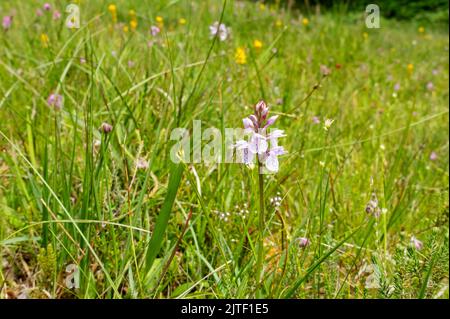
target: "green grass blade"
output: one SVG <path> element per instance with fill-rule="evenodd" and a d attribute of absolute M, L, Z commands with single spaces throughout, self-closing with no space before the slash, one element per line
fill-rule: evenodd
<path fill-rule="evenodd" d="M 183 165 L 179 163 L 170 176 L 167 193 L 163 204 L 158 217 L 156 223 L 148 248 L 147 253 L 145 269 L 145 273 L 148 273 L 156 257 L 160 250 L 162 243 L 164 234 L 168 224 L 169 219 L 173 204 L 175 200 L 182 176 L 183 170 Z"/>

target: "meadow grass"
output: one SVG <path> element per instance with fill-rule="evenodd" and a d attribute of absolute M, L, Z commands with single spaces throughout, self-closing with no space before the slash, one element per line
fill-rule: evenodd
<path fill-rule="evenodd" d="M 0 15 L 15 14 L 10 28 L 0 33 L 0 298 L 299 298 L 448 298 L 448 101 L 448 31 L 410 22 L 381 21 L 381 29 L 366 29 L 363 13 L 304 13 L 281 6 L 237 1 L 116 1 L 116 23 L 106 1 L 79 1 L 81 29 L 69 29 L 64 25 L 66 1 L 51 2 L 52 10 L 35 15 L 44 2 L 15 0 L 0 4 Z M 252 113 L 253 105 L 263 98 L 274 113 L 280 115 L 276 125 L 288 134 L 281 142 L 289 154 L 280 157 L 280 170 L 277 174 L 264 175 L 264 225 L 259 226 L 258 172 L 242 164 L 172 163 L 170 132 L 179 126 L 192 130 L 194 120 L 202 120 L 202 127 L 230 128 L 242 126 L 242 118 Z M 232 29 L 225 42 L 210 35 L 208 26 L 219 20 Z M 68 265 L 75 265 L 80 277 L 79 288 L 67 288 Z M 257 281 L 258 238 L 263 235 L 262 281 Z M 64 100 L 61 110 L 48 105 L 49 94 L 60 94 Z M 378 217 L 365 211 L 376 196 Z M 246 61 L 237 61 L 236 48 L 244 49 Z M 160 26 L 161 32 L 153 37 L 149 31 L 151 26 Z M 109 134 L 100 129 L 103 122 L 113 125 Z M 55 8 L 62 12 L 60 20 L 51 18 Z M 309 245 L 299 245 L 299 237 L 308 238 Z M 334 120 L 329 128 L 323 128 L 327 119 Z M 331 74 L 323 75 L 325 65 Z"/>

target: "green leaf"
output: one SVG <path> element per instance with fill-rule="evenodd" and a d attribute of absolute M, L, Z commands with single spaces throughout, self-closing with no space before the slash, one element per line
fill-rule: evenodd
<path fill-rule="evenodd" d="M 158 217 L 156 223 L 148 248 L 147 253 L 145 269 L 145 273 L 148 273 L 156 257 L 159 252 L 161 247 L 164 234 L 167 227 L 170 215 L 172 208 L 180 183 L 184 166 L 182 164 L 178 164 L 171 174 L 169 179 L 168 190 L 165 199 Z"/>

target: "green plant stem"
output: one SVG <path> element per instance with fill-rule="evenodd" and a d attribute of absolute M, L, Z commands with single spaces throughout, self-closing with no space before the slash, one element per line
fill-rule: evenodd
<path fill-rule="evenodd" d="M 262 168 L 262 164 L 258 161 L 258 168 L 259 190 L 259 219 L 258 240 L 257 257 L 256 272 L 257 286 L 262 279 L 263 257 L 263 253 L 264 249 L 263 250 L 264 216 L 264 182 L 263 175 L 261 172 Z"/>

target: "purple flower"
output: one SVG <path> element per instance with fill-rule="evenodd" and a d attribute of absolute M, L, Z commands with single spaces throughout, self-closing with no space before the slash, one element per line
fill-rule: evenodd
<path fill-rule="evenodd" d="M 400 89 L 401 88 L 399 83 L 396 83 L 394 86 L 394 91 L 399 91 Z"/>
<path fill-rule="evenodd" d="M 134 61 L 130 60 L 128 62 L 128 66 L 129 68 L 133 68 L 135 65 Z"/>
<path fill-rule="evenodd" d="M 412 236 L 411 239 L 411 243 L 413 247 L 417 250 L 421 250 L 423 247 L 423 243 L 414 236 Z"/>
<path fill-rule="evenodd" d="M 426 86 L 427 90 L 432 91 L 434 90 L 434 86 L 432 82 L 428 82 Z"/>
<path fill-rule="evenodd" d="M 271 125 L 274 124 L 274 123 L 278 117 L 278 115 L 274 116 L 273 116 L 268 119 L 264 127 L 265 128 L 266 128 Z"/>
<path fill-rule="evenodd" d="M 155 26 L 151 26 L 150 31 L 151 35 L 154 36 L 158 35 L 160 32 L 161 31 L 159 27 Z"/>
<path fill-rule="evenodd" d="M 315 116 L 313 116 L 312 121 L 314 124 L 320 124 L 320 121 L 319 117 Z"/>
<path fill-rule="evenodd" d="M 431 161 L 436 161 L 438 158 L 438 156 L 436 152 L 432 151 L 429 158 Z"/>
<path fill-rule="evenodd" d="M 2 21 L 2 25 L 4 30 L 7 30 L 11 27 L 13 18 L 12 16 L 4 16 Z"/>
<path fill-rule="evenodd" d="M 209 27 L 211 36 L 216 36 L 217 34 L 220 40 L 221 41 L 225 41 L 227 38 L 230 32 L 230 29 L 226 27 L 226 25 L 222 23 L 218 24 L 220 23 L 216 21 L 210 26 Z"/>
<path fill-rule="evenodd" d="M 433 75 L 436 75 L 440 72 L 436 69 L 433 69 L 432 72 Z"/>
<path fill-rule="evenodd" d="M 53 93 L 51 94 L 50 94 L 47 100 L 47 102 L 48 106 L 53 107 L 57 110 L 59 110 L 62 108 L 63 104 L 63 99 L 62 95 L 61 95 Z"/>
<path fill-rule="evenodd" d="M 136 169 L 142 169 L 144 170 L 148 168 L 149 164 L 145 159 L 141 158 L 140 158 L 136 160 Z"/>
<path fill-rule="evenodd" d="M 298 244 L 299 242 L 299 247 L 303 248 L 309 245 L 310 243 L 309 239 L 304 237 L 299 237 L 298 239 L 297 237 Z"/>
<path fill-rule="evenodd" d="M 277 172 L 279 168 L 278 156 L 285 154 L 286 152 L 282 146 L 278 146 L 278 138 L 286 136 L 282 130 L 275 130 L 268 134 L 266 129 L 275 122 L 278 116 L 272 116 L 266 120 L 269 110 L 269 109 L 264 101 L 260 101 L 255 106 L 255 113 L 244 119 L 243 118 L 244 132 L 251 135 L 249 141 L 241 140 L 237 141 L 234 148 L 243 152 L 243 162 L 248 165 L 252 164 L 257 155 L 259 162 L 265 166 L 270 172 Z"/>
<path fill-rule="evenodd" d="M 102 123 L 100 128 L 101 132 L 105 133 L 106 134 L 110 133 L 112 131 L 113 127 L 113 126 L 105 122 L 103 123 Z"/>
<path fill-rule="evenodd" d="M 375 193 L 372 193 L 372 194 L 371 198 L 366 206 L 365 210 L 367 214 L 372 214 L 375 218 L 379 218 L 381 213 L 381 210 L 379 206 L 378 205 L 378 199 Z"/>
<path fill-rule="evenodd" d="M 53 19 L 55 20 L 59 20 L 61 17 L 61 13 L 57 10 L 56 9 L 53 13 Z"/>
<path fill-rule="evenodd" d="M 320 68 L 320 72 L 321 72 L 323 76 L 328 76 L 331 72 L 331 70 L 325 65 L 321 65 Z"/>
<path fill-rule="evenodd" d="M 286 154 L 286 152 L 282 146 L 274 146 L 276 147 L 271 147 L 270 150 L 260 156 L 260 160 L 262 159 L 267 169 L 272 172 L 277 172 L 279 169 L 279 165 L 278 156 Z"/>
<path fill-rule="evenodd" d="M 41 17 L 43 14 L 43 12 L 39 7 L 36 11 L 36 15 L 37 17 Z"/>
<path fill-rule="evenodd" d="M 43 5 L 43 9 L 47 11 L 50 11 L 51 9 L 51 5 L 48 3 L 46 3 Z"/>

